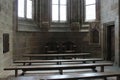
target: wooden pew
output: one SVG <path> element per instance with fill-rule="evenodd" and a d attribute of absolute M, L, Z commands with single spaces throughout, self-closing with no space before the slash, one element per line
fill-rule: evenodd
<path fill-rule="evenodd" d="M 88 61 L 92 61 L 94 63 L 97 61 L 103 61 L 103 59 L 101 58 L 89 58 L 87 59 L 65 59 L 51 60 L 17 60 L 13 62 L 16 63 L 23 63 L 23 66 L 27 65 L 25 64 L 27 63 L 31 64 L 32 63 L 53 63 L 62 64 L 62 62 L 81 62 L 86 63 Z"/>
<path fill-rule="evenodd" d="M 107 80 L 108 77 L 117 77 L 116 80 L 120 80 L 120 72 L 96 72 L 98 73 L 88 72 L 90 73 L 85 73 L 75 74 L 71 74 L 57 75 L 43 76 L 38 77 L 40 76 L 32 76 L 22 77 L 24 76 L 20 77 L 14 77 L 7 79 L 10 80 L 72 80 L 85 79 L 102 79 Z"/>
<path fill-rule="evenodd" d="M 78 57 L 87 58 L 85 57 L 91 54 L 89 53 L 67 53 L 61 54 L 63 53 L 59 54 L 61 53 L 57 54 L 23 54 L 23 57 L 29 57 L 29 59 L 30 59 L 34 57 L 56 57 L 54 58 L 59 59 L 59 57 Z"/>
<path fill-rule="evenodd" d="M 41 70 L 59 70 L 59 73 L 62 74 L 63 74 L 63 70 L 74 69 L 92 69 L 95 73 L 96 71 L 96 69 L 94 68 L 99 67 L 101 68 L 101 72 L 104 72 L 104 66 L 111 66 L 114 64 L 112 63 L 92 63 L 90 64 L 83 64 L 69 65 L 51 65 L 47 66 L 49 65 L 39 66 L 14 66 L 6 68 L 3 69 L 6 70 L 15 70 L 15 76 L 18 76 L 18 70 L 22 70 L 23 72 L 23 76 L 25 72 L 28 71 L 33 71 L 38 70 L 36 71 Z"/>

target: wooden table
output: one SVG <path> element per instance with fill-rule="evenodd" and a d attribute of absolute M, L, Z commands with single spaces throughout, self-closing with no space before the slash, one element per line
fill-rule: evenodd
<path fill-rule="evenodd" d="M 85 57 L 91 54 L 89 53 L 65 53 L 61 54 L 23 54 L 24 57 L 29 57 L 29 59 L 33 58 L 34 57 L 56 57 L 54 58 L 59 59 L 59 57 L 78 57 L 87 58 Z"/>

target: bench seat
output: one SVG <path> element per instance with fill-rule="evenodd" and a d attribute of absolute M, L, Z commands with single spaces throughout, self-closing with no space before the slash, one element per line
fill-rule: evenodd
<path fill-rule="evenodd" d="M 34 76 L 20 77 L 16 77 L 8 79 L 10 80 L 71 80 L 84 79 L 95 79 L 93 78 L 97 79 L 95 78 L 100 79 L 98 78 L 102 79 L 107 80 L 108 77 L 116 77 L 116 80 L 120 80 L 120 72 L 96 72 L 98 73 L 88 72 L 90 73 L 85 73 L 75 74 L 71 74 L 57 75 L 43 76 Z"/>
<path fill-rule="evenodd" d="M 91 54 L 89 53 L 71 53 L 67 54 L 69 53 L 64 54 L 66 53 L 53 54 L 38 54 L 30 53 L 32 54 L 27 53 L 29 54 L 23 54 L 23 57 L 29 57 L 29 59 L 35 58 L 38 57 L 53 57 L 57 59 L 59 59 L 61 57 L 78 57 L 87 58 L 85 57 Z"/>
<path fill-rule="evenodd" d="M 28 64 L 35 63 L 53 63 L 62 64 L 62 62 L 81 62 L 86 63 L 88 61 L 92 61 L 94 63 L 97 61 L 103 61 L 103 59 L 101 58 L 90 58 L 88 59 L 63 59 L 59 60 L 61 59 L 57 60 L 17 60 L 13 62 L 16 63 L 23 63 L 23 65 L 26 65 L 26 63 L 30 63 Z"/>
<path fill-rule="evenodd" d="M 104 66 L 111 66 L 114 64 L 112 63 L 92 63 L 90 64 L 83 64 L 69 65 L 51 65 L 47 66 L 49 65 L 39 66 L 14 66 L 6 68 L 3 69 L 6 70 L 15 70 L 15 76 L 18 76 L 18 70 L 22 70 L 23 72 L 23 76 L 25 72 L 28 71 L 32 71 L 35 70 L 33 71 L 38 70 L 36 71 L 41 70 L 59 70 L 59 73 L 62 74 L 63 74 L 63 70 L 74 69 L 93 69 L 94 72 L 96 72 L 96 69 L 94 68 L 99 67 L 101 68 L 101 72 L 104 72 Z"/>

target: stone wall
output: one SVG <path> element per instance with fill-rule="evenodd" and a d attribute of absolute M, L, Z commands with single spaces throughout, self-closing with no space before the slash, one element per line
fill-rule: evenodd
<path fill-rule="evenodd" d="M 16 37 L 14 47 L 14 57 L 15 61 L 17 59 L 27 59 L 22 56 L 22 55 L 26 53 L 43 53 L 45 52 L 44 47 L 48 41 L 59 41 L 57 42 L 71 41 L 75 42 L 75 43 L 77 46 L 77 52 L 89 52 L 91 53 L 90 57 L 101 57 L 101 49 L 100 45 L 94 46 L 89 45 L 89 36 L 88 32 L 52 32 L 54 33 L 50 32 L 39 32 L 41 33 L 37 32 L 16 32 Z"/>
<path fill-rule="evenodd" d="M 119 9 L 118 11 L 119 7 L 119 0 L 101 0 L 101 23 L 102 25 L 106 23 L 113 22 L 114 22 L 115 26 L 115 64 L 118 65 L 119 65 L 120 61 L 119 60 L 119 17 L 118 13 Z M 104 29 L 105 26 L 102 26 L 101 28 L 102 32 L 101 30 L 102 36 L 102 43 L 103 41 L 103 37 L 104 33 L 103 35 Z M 103 50 L 103 55 L 106 54 L 106 52 L 105 54 Z"/>
<path fill-rule="evenodd" d="M 12 48 L 13 44 L 12 42 L 13 38 L 13 7 L 12 3 L 13 5 L 13 0 L 0 0 L 0 76 L 3 71 L 3 68 L 8 66 L 12 63 L 12 59 L 13 47 Z M 9 35 L 9 51 L 8 52 L 3 54 L 3 33 L 8 33 Z"/>
<path fill-rule="evenodd" d="M 45 44 L 49 41 L 56 41 L 60 42 L 63 41 L 61 42 L 68 41 L 74 41 L 77 45 L 77 52 L 89 52 L 91 53 L 91 57 L 101 57 L 101 49 L 100 45 L 92 45 L 92 47 L 89 43 L 90 38 L 89 36 L 89 32 L 73 32 L 67 31 L 65 30 L 61 32 L 62 31 L 56 32 L 58 31 L 52 32 L 52 29 L 51 32 L 44 32 L 40 31 L 40 27 L 39 26 L 32 28 L 29 26 L 27 29 L 26 26 L 19 26 L 16 24 L 14 24 L 18 27 L 15 27 L 14 32 L 15 30 L 14 37 L 14 54 L 13 56 L 14 60 L 19 59 L 25 59 L 22 55 L 26 53 L 43 53 L 45 52 L 44 48 Z M 67 15 L 69 15 L 69 20 L 72 19 L 76 18 L 76 16 L 78 16 L 77 18 L 82 18 L 80 13 L 81 9 L 79 8 L 78 10 L 78 8 L 82 3 L 80 5 L 81 0 L 77 0 L 73 1 L 74 0 L 69 0 L 69 7 L 68 11 L 71 12 Z M 49 11 L 50 13 L 49 5 L 49 1 L 51 0 L 42 0 L 38 1 L 41 3 L 40 9 L 38 13 L 40 17 L 38 17 L 40 21 L 39 22 L 40 25 L 41 21 L 46 21 L 46 19 L 49 20 L 50 18 Z M 63 27 L 63 24 L 62 26 L 58 25 L 54 25 L 56 26 L 54 27 L 59 29 Z M 76 9 L 74 8 L 75 6 L 76 8 Z M 18 15 L 16 14 L 15 14 L 16 16 Z M 57 27 L 61 26 L 60 27 L 60 28 Z M 67 27 L 70 28 L 70 26 Z M 77 2 L 77 6 L 76 4 Z M 65 29 L 64 27 L 63 29 Z M 16 6 L 17 8 L 17 5 Z"/>

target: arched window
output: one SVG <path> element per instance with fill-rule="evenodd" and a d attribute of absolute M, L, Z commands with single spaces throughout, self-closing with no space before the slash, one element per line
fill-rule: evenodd
<path fill-rule="evenodd" d="M 67 15 L 66 17 L 67 13 L 67 9 L 66 11 L 67 7 L 67 0 L 52 0 L 52 22 L 66 22 L 67 20 Z"/>
<path fill-rule="evenodd" d="M 96 19 L 96 0 L 85 0 L 85 21 L 95 21 Z"/>

